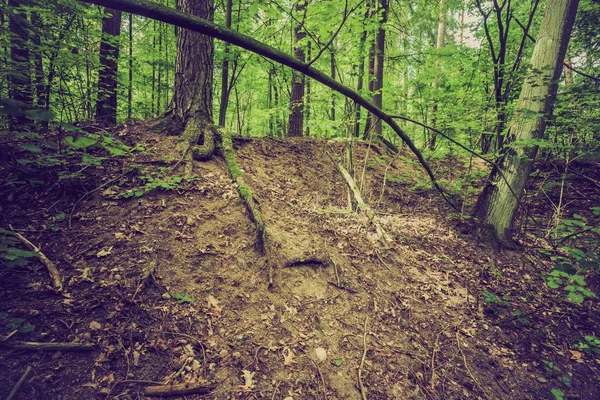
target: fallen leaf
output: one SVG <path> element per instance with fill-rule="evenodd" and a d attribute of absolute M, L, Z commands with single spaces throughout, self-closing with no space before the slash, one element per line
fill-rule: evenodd
<path fill-rule="evenodd" d="M 222 309 L 219 305 L 219 301 L 211 295 L 210 294 L 207 298 L 208 304 L 208 308 L 213 307 L 216 314 L 220 314 L 222 310 Z"/>
<path fill-rule="evenodd" d="M 89 327 L 92 330 L 98 330 L 102 328 L 102 326 L 99 322 L 95 321 L 91 321 L 93 322 L 90 322 Z"/>
<path fill-rule="evenodd" d="M 283 349 L 284 363 L 285 366 L 289 366 L 296 362 L 294 360 L 295 355 L 293 351 L 289 348 L 287 347 Z"/>
<path fill-rule="evenodd" d="M 581 358 L 583 354 L 581 352 L 573 350 L 569 350 L 571 354 L 571 360 L 577 360 L 581 359 Z"/>
<path fill-rule="evenodd" d="M 101 249 L 96 255 L 99 259 L 101 257 L 105 257 L 109 255 L 110 255 L 113 248 L 113 246 L 110 247 Z"/>
<path fill-rule="evenodd" d="M 320 347 L 318 348 L 316 348 L 315 351 L 317 358 L 320 361 L 325 361 L 327 357 L 327 353 L 325 349 Z"/>
<path fill-rule="evenodd" d="M 240 388 L 243 390 L 250 390 L 254 387 L 253 376 L 256 374 L 253 372 L 251 372 L 247 370 L 242 370 L 244 380 L 245 384 Z"/>

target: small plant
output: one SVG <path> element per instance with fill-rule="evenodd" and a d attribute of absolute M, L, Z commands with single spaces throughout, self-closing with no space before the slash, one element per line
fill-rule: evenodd
<path fill-rule="evenodd" d="M 595 293 L 585 288 L 586 283 L 582 275 L 572 274 L 556 268 L 545 278 L 548 286 L 553 289 L 557 289 L 561 287 L 568 293 L 567 298 L 572 302 L 576 304 L 581 304 L 587 296 L 591 298 L 596 297 Z"/>
<path fill-rule="evenodd" d="M 15 236 L 14 232 L 1 228 L 0 229 L 0 264 L 9 267 L 20 265 L 26 265 L 29 259 L 39 257 L 36 253 L 31 251 L 21 250 L 17 246 L 20 242 Z"/>
<path fill-rule="evenodd" d="M 187 290 L 186 292 L 181 293 L 177 292 L 173 293 L 172 297 L 176 299 L 179 304 L 188 303 L 192 303 L 195 299 L 193 295 L 188 294 Z"/>
<path fill-rule="evenodd" d="M 600 354 L 600 339 L 593 335 L 586 335 L 583 339 L 579 341 L 574 347 L 581 350 L 587 354 L 590 355 L 596 354 Z"/>
<path fill-rule="evenodd" d="M 26 320 L 21 318 L 16 318 L 18 319 L 13 319 L 6 324 L 6 328 L 10 330 L 10 331 L 14 331 L 15 330 L 21 333 L 32 332 L 35 328 L 35 326 L 26 322 Z"/>
<path fill-rule="evenodd" d="M 553 388 L 551 391 L 551 392 L 554 396 L 555 400 L 564 400 L 565 398 L 565 393 L 561 390 L 557 388 Z"/>
<path fill-rule="evenodd" d="M 551 376 L 555 373 L 560 372 L 560 368 L 557 365 L 550 361 L 546 360 L 542 360 L 542 362 L 544 366 L 544 368 L 547 374 Z"/>
<path fill-rule="evenodd" d="M 484 298 L 484 302 L 488 304 L 492 304 L 502 306 L 506 306 L 510 305 L 510 296 L 506 295 L 500 297 L 494 293 L 487 290 L 484 290 L 482 293 Z"/>
<path fill-rule="evenodd" d="M 569 377 L 567 376 L 560 376 L 556 378 L 567 387 L 571 387 L 571 381 Z"/>
<path fill-rule="evenodd" d="M 154 190 L 162 190 L 166 191 L 171 190 L 175 190 L 179 188 L 182 181 L 183 181 L 183 177 L 175 175 L 166 175 L 166 169 L 162 167 L 159 171 L 146 175 L 140 176 L 140 179 L 145 182 L 144 184 L 121 192 L 115 193 L 111 192 L 110 197 L 117 198 L 123 198 L 125 199 L 135 197 L 140 197 Z"/>

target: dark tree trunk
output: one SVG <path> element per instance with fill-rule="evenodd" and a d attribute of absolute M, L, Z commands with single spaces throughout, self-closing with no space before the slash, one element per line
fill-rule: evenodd
<path fill-rule="evenodd" d="M 9 72 L 10 80 L 10 98 L 18 102 L 23 111 L 31 109 L 33 105 L 33 101 L 30 64 L 30 59 L 28 37 L 28 31 L 29 23 L 24 15 L 15 12 L 15 9 L 22 5 L 21 0 L 9 0 L 8 5 L 10 9 L 9 16 L 9 30 L 11 34 L 10 43 L 11 71 Z M 24 112 L 20 112 L 15 118 L 11 118 L 9 122 L 9 130 L 22 130 L 31 122 Z"/>
<path fill-rule="evenodd" d="M 133 21 L 133 14 L 129 13 L 129 48 L 128 71 L 129 75 L 128 86 L 128 120 L 131 120 L 132 116 L 132 101 L 133 79 L 133 27 L 132 29 Z"/>
<path fill-rule="evenodd" d="M 109 8 L 105 8 L 106 15 L 102 21 L 102 38 L 100 46 L 100 66 L 98 82 L 98 96 L 96 104 L 96 119 L 104 121 L 111 124 L 116 124 L 117 100 L 117 93 L 119 45 L 119 37 L 120 33 L 122 12 L 119 10 L 114 10 Z"/>
<path fill-rule="evenodd" d="M 228 105 L 230 92 L 230 88 L 228 87 L 229 71 L 229 43 L 225 43 L 224 56 L 222 66 L 221 89 L 221 102 L 219 112 L 219 126 L 225 127 L 226 117 L 226 113 Z M 229 28 L 231 27 L 232 10 L 232 0 L 227 0 L 226 5 L 226 27 Z M 269 74 L 269 78 L 271 77 Z"/>
<path fill-rule="evenodd" d="M 292 71 L 292 79 L 290 101 L 290 115 L 288 123 L 288 136 L 293 137 L 299 137 L 303 135 L 304 104 L 305 76 L 297 71 Z M 295 57 L 302 62 L 306 61 L 303 47 L 299 43 L 306 35 L 301 24 L 297 23 L 294 29 L 294 41 L 295 45 L 294 52 Z M 297 15 L 306 14 L 306 6 L 303 0 L 299 0 L 294 7 Z"/>
<path fill-rule="evenodd" d="M 377 108 L 382 109 L 382 95 L 384 72 L 384 60 L 385 38 L 385 28 L 384 26 L 387 22 L 387 17 L 389 5 L 387 0 L 379 0 L 379 4 L 381 16 L 373 50 L 373 71 L 375 79 L 372 83 L 371 91 L 373 92 L 372 102 Z M 382 121 L 378 118 L 376 119 L 372 118 L 371 122 L 373 126 L 375 136 L 379 137 L 382 132 Z"/>

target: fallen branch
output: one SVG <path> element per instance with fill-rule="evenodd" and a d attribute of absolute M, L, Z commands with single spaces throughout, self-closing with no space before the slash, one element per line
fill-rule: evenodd
<path fill-rule="evenodd" d="M 215 386 L 213 385 L 208 385 L 204 382 L 197 383 L 187 383 L 171 385 L 164 385 L 150 386 L 145 388 L 144 393 L 145 396 L 157 397 L 176 396 L 181 396 L 195 394 L 210 394 L 214 390 Z"/>
<path fill-rule="evenodd" d="M 0 343 L 7 347 L 20 350 L 49 351 L 88 351 L 94 349 L 94 344 L 89 343 L 69 342 L 36 342 L 14 341 L 9 341 Z"/>
<path fill-rule="evenodd" d="M 8 396 L 7 395 L 6 400 L 12 400 L 13 398 L 16 394 L 20 387 L 26 379 L 32 368 L 31 366 L 27 366 L 26 370 L 25 371 L 19 380 L 15 385 Z"/>
<path fill-rule="evenodd" d="M 25 244 L 30 250 L 34 252 L 39 256 L 40 260 L 47 268 L 52 281 L 53 286 L 56 291 L 62 291 L 63 287 L 59 272 L 55 265 L 43 254 L 39 248 L 32 243 L 19 233 L 15 232 L 15 236 Z"/>
<path fill-rule="evenodd" d="M 346 169 L 339 163 L 335 163 L 336 166 L 341 175 L 343 176 L 347 184 L 351 191 L 353 198 L 357 205 L 358 210 L 364 211 L 370 221 L 375 227 L 378 235 L 384 244 L 390 243 L 390 239 L 385 231 L 381 226 L 377 220 L 375 212 L 363 201 L 362 196 L 354 180 L 350 175 Z"/>

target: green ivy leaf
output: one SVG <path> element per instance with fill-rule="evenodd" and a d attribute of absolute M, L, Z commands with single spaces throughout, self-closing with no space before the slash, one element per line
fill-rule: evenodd
<path fill-rule="evenodd" d="M 23 149 L 33 153 L 41 153 L 42 151 L 43 150 L 39 147 L 35 145 L 31 144 L 21 144 L 20 147 L 23 148 Z"/>

